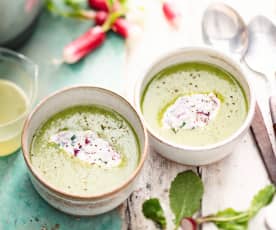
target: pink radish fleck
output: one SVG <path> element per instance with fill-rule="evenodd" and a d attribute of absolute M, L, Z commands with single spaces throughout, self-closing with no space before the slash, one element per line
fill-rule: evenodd
<path fill-rule="evenodd" d="M 74 149 L 74 156 L 77 156 L 80 150 L 78 149 Z"/>
<path fill-rule="evenodd" d="M 87 138 L 85 138 L 85 144 L 89 144 L 90 142 L 91 141 Z"/>

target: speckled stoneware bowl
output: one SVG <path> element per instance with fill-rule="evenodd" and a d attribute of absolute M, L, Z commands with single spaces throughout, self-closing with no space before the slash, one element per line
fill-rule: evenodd
<path fill-rule="evenodd" d="M 146 130 L 134 108 L 122 97 L 108 90 L 96 87 L 88 86 L 78 86 L 65 89 L 53 94 L 40 102 L 29 116 L 25 123 L 22 136 L 22 146 L 24 159 L 29 171 L 29 174 L 33 185 L 40 195 L 50 204 L 59 210 L 69 214 L 81 216 L 87 216 L 100 214 L 112 210 L 124 201 L 132 192 L 146 158 L 148 142 Z M 126 178 L 125 182 L 112 191 L 95 196 L 79 196 L 66 193 L 53 187 L 38 174 L 30 161 L 30 148 L 33 136 L 42 123 L 48 119 L 53 115 L 69 107 L 77 105 L 88 105 L 93 104 L 102 105 L 108 108 L 115 110 L 128 120 L 136 132 L 137 133 L 141 148 L 141 153 L 139 164 L 134 172 Z"/>
<path fill-rule="evenodd" d="M 173 51 L 163 56 L 153 63 L 140 77 L 136 85 L 134 100 L 135 105 L 138 112 L 142 118 L 149 132 L 150 143 L 156 151 L 166 158 L 182 164 L 191 165 L 203 165 L 215 162 L 223 158 L 232 152 L 234 148 L 247 132 L 252 121 L 255 109 L 255 104 L 256 102 L 249 81 L 245 75 L 239 64 L 226 55 L 211 48 L 199 47 L 190 47 L 188 48 L 184 48 Z M 248 113 L 246 118 L 241 127 L 233 134 L 226 139 L 220 142 L 202 147 L 198 147 L 176 144 L 159 136 L 151 127 L 143 117 L 140 104 L 143 93 L 145 88 L 151 79 L 160 71 L 171 65 L 187 62 L 191 62 L 192 61 L 209 63 L 220 67 L 233 75 L 239 81 L 245 92 L 248 102 Z"/>

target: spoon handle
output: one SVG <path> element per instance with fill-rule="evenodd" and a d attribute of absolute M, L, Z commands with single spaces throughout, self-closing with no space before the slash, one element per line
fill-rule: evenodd
<path fill-rule="evenodd" d="M 272 121 L 273 123 L 273 128 L 276 135 L 276 96 L 271 96 L 269 100 L 270 109 Z"/>

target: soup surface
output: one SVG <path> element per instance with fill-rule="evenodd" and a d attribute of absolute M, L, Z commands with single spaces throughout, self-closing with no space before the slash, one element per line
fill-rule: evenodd
<path fill-rule="evenodd" d="M 96 195 L 102 193 L 108 192 L 117 187 L 129 178 L 129 177 L 136 168 L 138 164 L 140 156 L 140 148 L 136 133 L 127 121 L 118 113 L 109 109 L 94 105 L 92 106 L 80 106 L 69 108 L 56 114 L 47 121 L 37 130 L 33 139 L 30 157 L 32 164 L 42 177 L 49 183 L 56 188 L 71 194 L 80 195 Z"/>
<path fill-rule="evenodd" d="M 247 115 L 248 109 L 248 103 L 243 89 L 234 76 L 220 68 L 210 64 L 195 62 L 189 62 L 187 63 L 179 64 L 166 68 L 155 75 L 145 88 L 141 101 L 141 108 L 145 119 L 155 133 L 168 140 L 174 143 L 192 146 L 204 146 L 216 143 L 225 139 L 235 132 L 243 123 Z"/>
<path fill-rule="evenodd" d="M 21 136 L 21 132 L 23 124 L 29 105 L 29 100 L 24 92 L 21 88 L 11 81 L 5 80 L 0 80 L 0 126 L 4 126 L 7 125 L 5 129 L 0 127 L 0 156 L 3 156 L 12 153 L 20 147 Z"/>
<path fill-rule="evenodd" d="M 16 119 L 20 116 L 27 111 L 28 105 L 28 100 L 25 94 L 21 88 L 20 88 L 14 83 L 10 81 L 4 80 L 0 80 L 0 111 L 1 109 L 0 116 L 0 125 L 2 125 L 8 122 L 12 121 Z"/>

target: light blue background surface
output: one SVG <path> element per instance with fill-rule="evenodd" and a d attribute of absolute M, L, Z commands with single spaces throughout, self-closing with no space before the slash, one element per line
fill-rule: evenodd
<path fill-rule="evenodd" d="M 40 69 L 38 95 L 38 101 L 42 98 L 50 93 L 66 86 L 81 84 L 91 84 L 101 86 L 121 93 L 123 89 L 123 73 L 124 55 L 125 49 L 123 40 L 113 33 L 109 33 L 106 41 L 103 46 L 78 63 L 73 65 L 68 65 L 64 64 L 60 66 L 53 65 L 52 59 L 61 57 L 63 47 L 76 37 L 83 33 L 92 23 L 54 17 L 47 12 L 43 12 L 33 35 L 27 43 L 20 51 L 29 57 L 38 64 Z M 42 200 L 31 184 L 27 174 L 27 170 L 20 150 L 10 156 L 0 158 L 0 230 L 85 230 L 114 230 L 121 229 L 121 220 L 117 209 L 101 216 L 81 218 L 74 217 L 61 213 L 50 206 L 43 200 Z"/>

